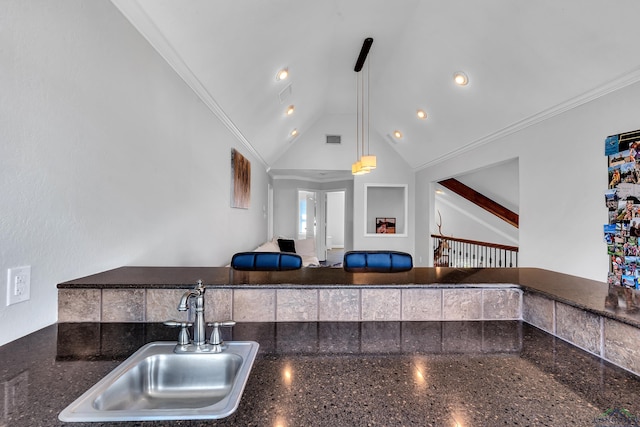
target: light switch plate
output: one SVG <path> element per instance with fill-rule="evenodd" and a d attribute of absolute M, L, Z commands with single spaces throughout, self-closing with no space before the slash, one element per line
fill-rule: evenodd
<path fill-rule="evenodd" d="M 7 278 L 7 297 L 6 302 L 7 306 L 21 302 L 26 301 L 30 299 L 30 286 L 31 266 L 24 266 L 22 267 L 17 267 L 8 269 Z"/>

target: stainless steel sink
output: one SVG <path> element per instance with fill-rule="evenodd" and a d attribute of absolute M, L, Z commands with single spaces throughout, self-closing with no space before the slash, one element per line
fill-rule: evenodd
<path fill-rule="evenodd" d="M 145 345 L 76 400 L 59 414 L 59 419 L 68 422 L 209 419 L 223 418 L 233 413 L 237 408 L 258 350 L 258 343 L 251 341 L 226 341 L 226 349 L 220 353 L 174 353 L 175 342 L 156 342 Z"/>

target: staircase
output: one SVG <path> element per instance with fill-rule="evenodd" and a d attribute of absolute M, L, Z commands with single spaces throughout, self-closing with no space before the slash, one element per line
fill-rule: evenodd
<path fill-rule="evenodd" d="M 433 265 L 437 267 L 478 268 L 491 267 L 489 268 L 518 267 L 518 247 L 486 242 L 451 237 L 438 234 L 432 234 L 433 244 Z M 519 226 L 519 215 L 455 179 L 448 179 L 439 182 L 439 184 L 518 229 Z"/>

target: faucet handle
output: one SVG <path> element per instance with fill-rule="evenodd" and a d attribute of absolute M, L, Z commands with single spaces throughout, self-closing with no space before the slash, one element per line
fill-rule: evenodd
<path fill-rule="evenodd" d="M 171 327 L 185 327 L 192 326 L 193 322 L 188 321 L 174 320 L 169 320 L 162 323 L 165 325 Z"/>
<path fill-rule="evenodd" d="M 236 322 L 232 320 L 225 320 L 227 321 L 213 322 L 209 322 L 208 321 L 207 326 L 211 326 L 216 327 L 216 326 L 221 327 L 231 327 L 236 325 Z"/>
<path fill-rule="evenodd" d="M 226 320 L 228 321 L 214 322 L 208 322 L 206 326 L 212 326 L 213 328 L 210 339 L 209 343 L 214 346 L 214 352 L 216 348 L 216 345 L 219 352 L 224 343 L 221 337 L 219 327 L 230 327 L 235 326 L 236 322 L 232 320 Z"/>
<path fill-rule="evenodd" d="M 187 328 L 193 325 L 194 322 L 173 320 L 163 322 L 165 325 L 171 327 L 179 327 L 181 328 L 178 339 L 178 345 L 188 345 L 190 340 L 189 333 Z"/>

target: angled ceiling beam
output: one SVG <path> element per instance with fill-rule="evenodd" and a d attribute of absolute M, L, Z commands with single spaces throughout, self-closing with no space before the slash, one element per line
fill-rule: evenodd
<path fill-rule="evenodd" d="M 471 188 L 456 179 L 451 178 L 443 181 L 439 181 L 439 184 L 450 190 L 474 204 L 482 208 L 505 221 L 514 227 L 519 228 L 519 215 Z"/>
<path fill-rule="evenodd" d="M 366 60 L 369 51 L 373 42 L 373 38 L 366 38 L 363 43 L 362 47 L 356 62 L 354 69 L 355 72 L 360 72 Z"/>

